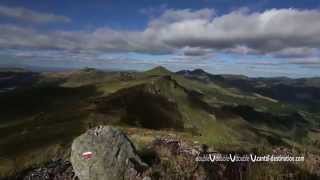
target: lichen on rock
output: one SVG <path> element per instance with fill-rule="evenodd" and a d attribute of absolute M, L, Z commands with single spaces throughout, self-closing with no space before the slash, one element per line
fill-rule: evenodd
<path fill-rule="evenodd" d="M 74 140 L 72 145 L 71 160 L 76 176 L 78 176 L 80 180 L 105 180 L 128 179 L 143 179 L 143 173 L 148 167 L 148 165 L 141 161 L 140 157 L 136 153 L 135 148 L 129 139 L 122 132 L 115 128 L 108 126 L 100 126 L 93 129 L 91 129 Z M 89 152 L 93 155 L 89 157 L 83 157 L 83 153 Z"/>

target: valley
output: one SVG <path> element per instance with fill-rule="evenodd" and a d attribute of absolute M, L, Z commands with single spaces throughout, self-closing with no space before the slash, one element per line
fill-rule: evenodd
<path fill-rule="evenodd" d="M 87 130 L 100 125 L 107 125 L 119 128 L 128 135 L 142 157 L 147 157 L 145 153 L 152 142 L 160 138 L 173 138 L 197 146 L 206 145 L 212 151 L 231 153 L 254 153 L 265 154 L 280 150 L 290 151 L 292 154 L 306 156 L 304 162 L 290 164 L 291 168 L 277 164 L 253 165 L 250 170 L 250 177 L 254 179 L 265 177 L 265 174 L 285 174 L 292 173 L 295 177 L 317 178 L 320 174 L 316 167 L 320 164 L 319 160 L 311 160 L 310 156 L 319 158 L 320 140 L 320 88 L 318 79 L 254 78 L 232 75 L 213 75 L 201 70 L 171 72 L 163 67 L 158 67 L 144 72 L 104 71 L 89 68 L 73 71 L 36 73 L 24 71 L 0 72 L 0 173 L 0 177 L 12 177 L 20 172 L 40 166 L 54 159 L 61 159 L 68 160 L 70 153 L 70 147 L 73 139 Z"/>

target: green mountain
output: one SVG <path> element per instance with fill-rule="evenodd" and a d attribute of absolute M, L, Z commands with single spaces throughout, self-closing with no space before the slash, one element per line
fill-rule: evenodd
<path fill-rule="evenodd" d="M 283 96 L 290 90 L 279 88 L 278 81 L 287 82 L 286 86 L 297 87 L 293 80 L 280 79 L 253 79 L 243 76 L 211 75 L 202 70 L 171 72 L 163 67 L 158 67 L 145 72 L 105 72 L 91 69 L 69 72 L 45 73 L 32 74 L 33 79 L 28 79 L 28 86 L 19 86 L 25 82 L 20 75 L 12 72 L 8 75 L 2 73 L 1 77 L 17 78 L 15 89 L 0 92 L 0 99 L 1 116 L 0 125 L 0 176 L 8 176 L 29 168 L 39 166 L 44 163 L 57 158 L 68 159 L 70 151 L 70 145 L 73 139 L 90 128 L 100 125 L 112 125 L 123 129 L 133 141 L 141 153 L 154 139 L 172 134 L 177 138 L 199 144 L 204 144 L 215 151 L 228 152 L 245 152 L 268 153 L 272 152 L 277 148 L 291 149 L 295 152 L 305 152 L 317 157 L 319 153 L 319 134 L 320 112 L 310 108 L 316 100 L 305 101 L 307 96 L 302 99 L 303 105 L 296 106 L 297 96 L 291 99 Z M 271 173 L 284 173 L 288 171 L 286 166 L 259 166 L 250 170 L 257 174 L 252 177 L 260 178 L 258 171 L 263 171 Z M 294 165 L 294 170 L 306 175 L 314 175 L 319 172 L 315 170 L 308 170 L 309 166 L 316 166 L 307 160 L 302 164 Z M 308 95 L 318 97 L 309 86 L 301 85 L 296 92 L 303 92 Z M 7 88 L 9 79 L 4 78 L 0 80 L 0 88 Z M 279 91 L 284 94 L 279 96 Z"/>
<path fill-rule="evenodd" d="M 158 66 L 154 68 L 144 72 L 144 74 L 151 76 L 156 76 L 165 75 L 172 74 L 172 72 L 171 72 L 164 67 L 162 66 Z"/>

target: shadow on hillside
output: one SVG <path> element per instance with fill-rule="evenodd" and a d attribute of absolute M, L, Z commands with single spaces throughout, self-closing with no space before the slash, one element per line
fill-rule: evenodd
<path fill-rule="evenodd" d="M 96 100 L 97 111 L 101 113 L 107 114 L 111 112 L 117 111 L 120 118 L 121 123 L 123 123 L 134 126 L 153 129 L 177 129 L 175 130 L 183 129 L 183 124 L 182 117 L 179 111 L 176 103 L 169 101 L 166 97 L 145 91 L 143 85 L 121 90 L 104 98 L 100 98 Z"/>

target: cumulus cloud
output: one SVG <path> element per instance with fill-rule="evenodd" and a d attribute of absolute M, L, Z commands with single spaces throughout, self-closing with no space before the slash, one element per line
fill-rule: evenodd
<path fill-rule="evenodd" d="M 236 45 L 233 47 L 224 49 L 223 52 L 229 52 L 237 54 L 258 54 L 260 53 L 256 50 L 243 45 Z"/>
<path fill-rule="evenodd" d="M 317 48 L 299 47 L 295 48 L 286 48 L 279 51 L 272 53 L 274 57 L 285 58 L 297 58 L 312 57 L 317 56 L 318 52 Z"/>
<path fill-rule="evenodd" d="M 146 28 L 141 31 L 125 31 L 115 30 L 108 28 L 98 28 L 93 31 L 66 31 L 42 32 L 32 29 L 20 28 L 16 26 L 4 25 L 0 25 L 0 47 L 5 48 L 30 48 L 76 50 L 99 50 L 109 52 L 130 52 L 157 53 L 168 53 L 183 52 L 187 56 L 199 56 L 217 51 L 244 54 L 264 54 L 271 55 L 275 57 L 284 57 L 295 58 L 300 57 L 318 56 L 320 44 L 320 11 L 316 10 L 280 9 L 272 9 L 261 12 L 251 12 L 247 10 L 238 10 L 222 15 L 217 15 L 213 9 L 203 9 L 194 11 L 189 9 L 177 10 L 170 9 L 163 12 L 159 17 L 152 17 Z"/>
<path fill-rule="evenodd" d="M 92 32 L 82 31 L 65 31 L 43 32 L 32 29 L 24 28 L 12 25 L 0 25 L 0 48 L 17 48 L 48 49 L 56 49 L 73 51 L 86 50 L 113 52 L 132 52 L 155 53 L 167 54 L 172 52 L 173 49 L 160 41 L 154 40 L 156 38 L 140 32 L 124 31 L 117 31 L 107 28 L 99 28 Z"/>
<path fill-rule="evenodd" d="M 209 49 L 205 49 L 197 47 L 187 47 L 189 46 L 182 48 L 181 51 L 183 54 L 183 55 L 188 56 L 205 56 L 209 54 L 212 54 L 213 52 L 213 51 Z"/>
<path fill-rule="evenodd" d="M 268 53 L 278 51 L 286 48 L 307 47 L 318 47 L 320 44 L 320 12 L 315 10 L 277 9 L 273 9 L 258 13 L 250 13 L 246 11 L 236 11 L 220 16 L 213 16 L 215 17 L 206 16 L 193 19 L 183 19 L 180 21 L 170 22 L 158 29 L 159 35 L 162 36 L 163 41 L 176 47 L 181 47 L 186 46 L 219 49 L 234 49 L 238 47 L 242 47 L 248 49 L 261 53 Z"/>
<path fill-rule="evenodd" d="M 308 58 L 297 58 L 290 60 L 289 64 L 290 62 L 290 64 L 305 65 L 320 65 L 320 58 L 316 57 L 312 57 Z"/>
<path fill-rule="evenodd" d="M 80 46 L 82 46 L 77 43 L 84 40 L 82 38 L 78 39 L 77 38 L 73 39 L 67 35 L 63 35 L 63 33 L 42 33 L 30 28 L 24 28 L 16 26 L 10 25 L 0 25 L 0 48 L 20 48 L 25 49 L 23 48 L 46 49 L 75 49 Z M 75 33 L 71 36 L 75 37 L 78 35 Z"/>
<path fill-rule="evenodd" d="M 214 16 L 215 12 L 214 9 L 209 9 L 205 8 L 207 9 L 196 10 L 198 11 L 193 11 L 189 9 L 185 9 L 179 10 L 169 9 L 165 11 L 164 12 L 161 16 L 157 18 L 153 18 L 149 24 L 149 27 L 147 28 L 160 29 L 165 28 L 172 24 L 180 22 L 190 21 L 197 20 L 206 19 L 210 19 Z"/>
<path fill-rule="evenodd" d="M 68 17 L 51 14 L 37 12 L 32 10 L 20 7 L 15 8 L 11 7 L 4 6 L 0 5 L 0 16 L 4 16 L 17 19 L 20 20 L 36 23 L 41 23 L 60 22 L 69 22 L 71 21 Z"/>

